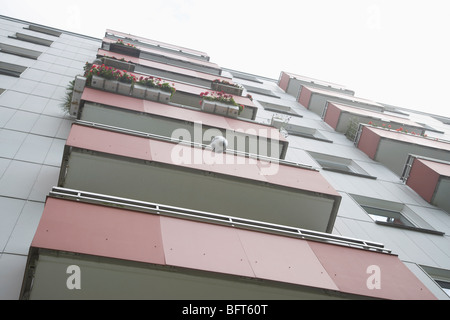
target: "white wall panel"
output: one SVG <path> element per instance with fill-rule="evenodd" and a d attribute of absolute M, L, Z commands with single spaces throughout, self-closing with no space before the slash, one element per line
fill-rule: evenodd
<path fill-rule="evenodd" d="M 27 136 L 27 134 L 22 132 L 12 130 L 2 129 L 0 131 L 0 157 L 13 158 L 17 153 Z"/>
<path fill-rule="evenodd" d="M 4 254 L 0 254 L 0 300 L 15 300 L 19 298 L 20 292 L 26 264 L 27 256 L 2 253 Z"/>
<path fill-rule="evenodd" d="M 18 161 L 13 160 L 8 167 L 0 179 L 0 195 L 8 196 L 11 197 L 27 199 L 28 195 L 29 195 L 37 177 L 39 173 L 41 165 L 26 162 Z"/>
<path fill-rule="evenodd" d="M 14 228 L 16 224 L 20 214 L 24 206 L 25 202 L 24 200 L 14 199 L 12 198 L 0 197 L 0 233 L 0 255 L 2 251 L 3 252 Z"/>
<path fill-rule="evenodd" d="M 27 255 L 29 250 L 29 248 L 43 212 L 44 207 L 44 203 L 31 201 L 27 201 L 24 206 L 17 221 L 10 237 L 7 243 L 4 251 L 8 253 Z"/>
<path fill-rule="evenodd" d="M 39 163 L 43 163 L 46 157 L 52 143 L 52 138 L 29 134 L 24 141 L 20 147 L 14 159 Z"/>

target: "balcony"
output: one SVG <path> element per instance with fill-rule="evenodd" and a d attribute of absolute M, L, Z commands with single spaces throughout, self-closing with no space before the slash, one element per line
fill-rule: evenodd
<path fill-rule="evenodd" d="M 244 218 L 305 228 L 322 232 L 331 232 L 341 197 L 317 170 L 280 160 L 237 155 L 233 153 L 215 153 L 205 147 L 195 147 L 191 143 L 128 132 L 106 130 L 112 128 L 95 128 L 96 125 L 74 123 L 66 144 L 58 186 L 146 201 L 155 202 L 197 210 L 237 216 Z"/>
<path fill-rule="evenodd" d="M 143 59 L 150 60 L 166 64 L 184 68 L 206 73 L 212 74 L 217 76 L 221 74 L 221 68 L 216 64 L 208 61 L 191 58 L 187 56 L 182 55 L 150 48 L 144 46 L 136 45 L 136 49 L 139 49 L 139 54 L 136 55 L 135 50 L 134 51 L 130 49 L 128 50 L 133 51 L 130 55 L 126 52 L 116 52 L 119 53 L 129 55 Z M 116 47 L 115 44 L 116 40 L 104 38 L 102 44 L 102 49 L 109 51 L 113 51 Z"/>
<path fill-rule="evenodd" d="M 177 90 L 172 97 L 171 102 L 177 104 L 189 106 L 189 107 L 201 109 L 202 107 L 201 100 L 202 102 L 201 94 L 206 91 L 211 92 L 200 87 L 192 86 L 181 83 L 176 83 L 176 88 Z M 235 102 L 244 106 L 243 111 L 239 114 L 239 118 L 253 120 L 255 120 L 258 108 L 255 106 L 250 98 L 241 96 L 233 96 Z"/>
<path fill-rule="evenodd" d="M 372 124 L 375 126 L 390 128 L 394 130 L 401 128 L 410 132 L 414 132 L 420 135 L 425 134 L 425 128 L 418 124 L 408 119 L 391 115 L 385 113 L 368 110 L 329 101 L 328 100 L 323 116 L 323 120 L 331 126 L 335 131 L 343 133 L 348 133 L 349 129 L 351 130 L 354 125 L 357 129 L 359 123 Z"/>
<path fill-rule="evenodd" d="M 372 299 L 437 299 L 403 263 L 380 244 L 305 230 L 178 208 L 75 190 L 54 188 L 47 199 L 44 211 L 32 243 L 26 267 L 21 299 L 231 299 Z M 80 290 L 68 287 L 68 266 L 77 266 L 81 272 L 79 279 Z M 380 287 L 376 289 L 371 287 L 369 268 L 374 266 L 381 269 Z"/>
<path fill-rule="evenodd" d="M 207 53 L 201 51 L 183 47 L 176 45 L 166 43 L 137 36 L 109 29 L 106 29 L 105 37 L 116 40 L 119 39 L 126 39 L 133 43 L 141 44 L 143 47 L 147 47 L 180 55 L 182 55 L 201 60 L 209 61 L 210 59 Z"/>
<path fill-rule="evenodd" d="M 331 101 L 352 106 L 379 112 L 383 112 L 385 108 L 381 105 L 375 102 L 365 99 L 360 98 L 347 94 L 345 94 L 328 90 L 325 90 L 302 85 L 300 91 L 297 101 L 303 106 L 313 112 L 322 117 L 326 106 L 328 101 Z"/>
<path fill-rule="evenodd" d="M 212 82 L 216 79 L 227 81 L 231 81 L 231 78 L 211 74 L 188 69 L 154 61 L 137 58 L 100 49 L 99 48 L 97 55 L 100 59 L 105 56 L 115 58 L 115 60 L 121 60 L 130 61 L 135 65 L 135 69 L 130 71 L 134 71 L 141 73 L 148 74 L 181 82 L 185 82 L 191 84 L 199 86 L 210 87 Z"/>
<path fill-rule="evenodd" d="M 407 133 L 398 129 L 394 130 L 385 129 L 368 125 L 360 125 L 356 139 L 355 144 L 358 148 L 364 152 L 372 159 L 380 162 L 400 177 L 403 172 L 405 162 L 410 154 L 420 155 L 445 161 L 450 161 L 450 142 L 429 138 L 415 134 Z"/>
<path fill-rule="evenodd" d="M 154 88 L 146 88 L 139 83 L 139 78 L 147 78 L 145 75 L 134 72 L 129 72 L 125 73 L 119 70 L 113 70 L 114 72 L 119 71 L 124 75 L 137 79 L 133 84 L 123 83 L 117 80 L 108 80 L 103 77 L 95 75 L 97 69 L 110 74 L 111 70 L 108 71 L 106 67 L 93 64 L 91 68 L 96 68 L 91 81 L 86 83 L 95 89 L 102 90 L 127 96 L 132 96 L 139 99 L 144 99 L 176 104 L 197 109 L 202 109 L 202 99 L 201 94 L 206 91 L 204 88 L 173 81 L 167 81 L 163 79 L 155 77 L 152 79 L 156 82 L 164 83 L 177 90 L 170 91 L 160 90 L 157 86 Z M 257 108 L 249 97 L 232 96 L 237 104 L 244 106 L 242 112 L 229 116 L 253 120 L 256 118 Z"/>
<path fill-rule="evenodd" d="M 109 50 L 116 53 L 134 57 L 139 57 L 140 55 L 141 50 L 135 46 L 133 45 L 120 42 L 112 42 L 114 43 L 109 43 Z"/>
<path fill-rule="evenodd" d="M 278 82 L 278 86 L 282 89 L 287 93 L 297 98 L 298 98 L 300 91 L 302 86 L 306 86 L 314 88 L 318 88 L 332 91 L 349 95 L 354 95 L 353 91 L 348 89 L 341 85 L 332 83 L 303 76 L 295 74 L 288 72 L 282 71 L 279 78 Z"/>
<path fill-rule="evenodd" d="M 403 171 L 402 180 L 428 202 L 450 213 L 450 201 L 448 197 L 450 194 L 450 162 L 447 162 L 425 157 L 413 155 L 410 155 L 407 160 Z"/>
<path fill-rule="evenodd" d="M 225 136 L 229 142 L 228 149 L 243 152 L 284 159 L 288 146 L 288 141 L 273 127 L 227 117 L 221 117 L 205 112 L 174 106 L 170 106 L 156 102 L 115 95 L 102 91 L 86 88 L 82 96 L 83 106 L 77 119 L 153 134 L 170 138 L 178 134 L 177 138 L 182 135 L 183 139 L 200 144 L 209 144 L 213 136 Z M 272 151 L 272 145 L 276 148 Z"/>

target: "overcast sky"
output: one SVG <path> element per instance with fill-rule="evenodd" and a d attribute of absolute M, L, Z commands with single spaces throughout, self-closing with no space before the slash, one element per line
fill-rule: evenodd
<path fill-rule="evenodd" d="M 211 61 L 223 67 L 278 79 L 282 70 L 343 85 L 356 92 L 355 96 L 402 107 L 425 111 L 450 117 L 450 101 L 447 96 L 450 90 L 450 0 L 409 1 L 393 0 L 272 0 L 228 0 L 224 1 L 204 0 L 133 0 L 129 1 L 81 0 L 72 1 L 28 0 L 2 0 L 0 14 L 7 16 L 99 38 L 103 38 L 106 28 L 203 51 L 210 55 Z"/>

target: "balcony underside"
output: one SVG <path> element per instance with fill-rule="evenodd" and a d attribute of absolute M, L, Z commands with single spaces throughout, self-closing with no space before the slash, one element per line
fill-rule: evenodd
<path fill-rule="evenodd" d="M 367 297 L 330 291 L 330 290 L 264 280 L 260 280 L 167 266 L 161 266 L 96 257 L 39 249 L 39 258 L 36 262 L 33 289 L 24 298 L 32 300 L 95 300 L 99 299 L 104 300 L 206 300 L 294 300 L 351 299 L 371 299 Z M 70 290 L 65 286 L 68 276 L 66 268 L 71 265 L 79 266 L 82 271 L 82 286 L 80 290 Z"/>

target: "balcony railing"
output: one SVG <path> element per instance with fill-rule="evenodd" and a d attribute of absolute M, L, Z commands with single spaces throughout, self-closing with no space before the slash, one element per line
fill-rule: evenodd
<path fill-rule="evenodd" d="M 149 213 L 158 215 L 185 219 L 228 226 L 230 227 L 281 235 L 301 239 L 315 241 L 344 246 L 385 253 L 391 253 L 390 249 L 385 248 L 383 244 L 376 242 L 336 235 L 288 226 L 241 218 L 233 216 L 224 215 L 161 204 L 130 199 L 66 188 L 54 187 L 48 195 L 52 197 L 80 202 L 95 204 Z"/>

